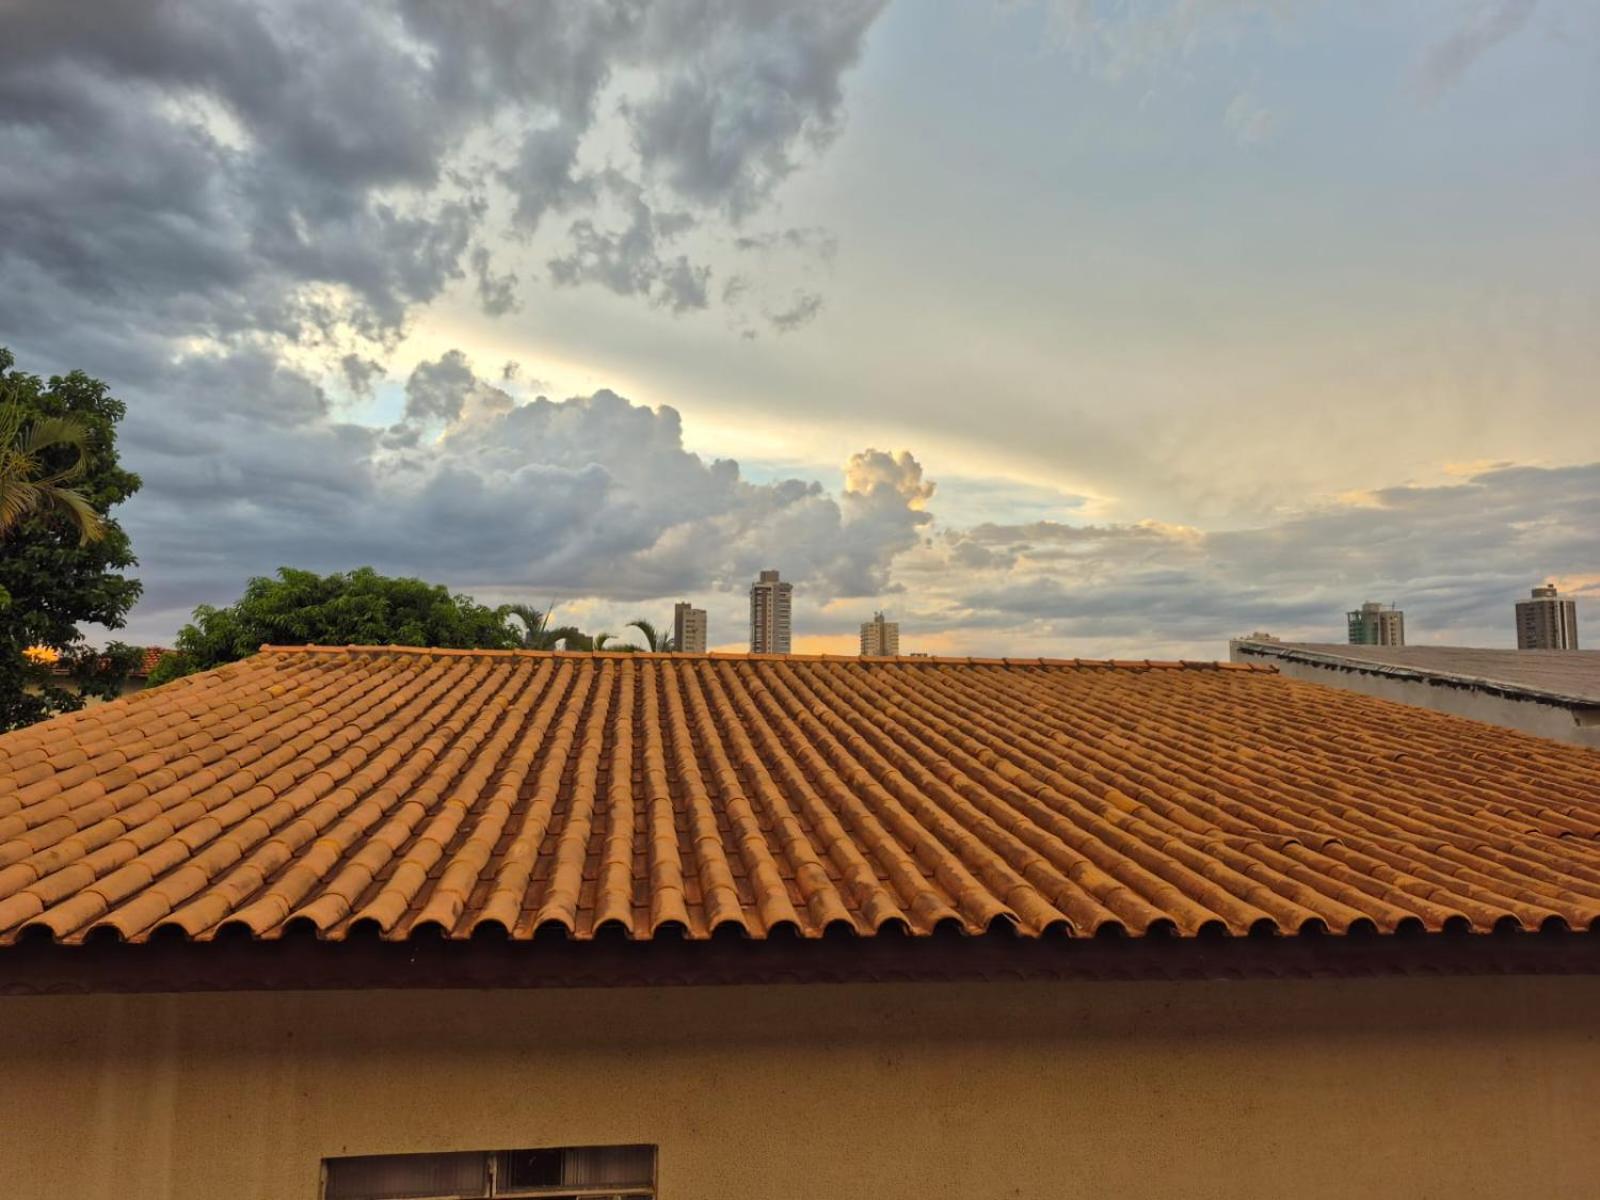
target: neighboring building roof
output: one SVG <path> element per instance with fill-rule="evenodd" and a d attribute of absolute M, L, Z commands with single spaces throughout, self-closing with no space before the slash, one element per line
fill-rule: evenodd
<path fill-rule="evenodd" d="M 129 672 L 129 678 L 140 679 L 148 677 L 163 657 L 174 652 L 171 648 L 155 646 L 142 648 L 142 658 Z M 60 663 L 60 653 L 48 647 L 31 647 L 24 653 L 39 662 L 47 662 L 53 666 L 53 673 L 63 675 L 71 674 L 69 666 Z M 107 665 L 108 660 L 101 659 L 101 666 Z"/>
<path fill-rule="evenodd" d="M 147 677 L 165 656 L 174 652 L 171 648 L 157 646 L 143 647 L 143 658 L 140 664 L 131 674 L 136 677 Z"/>
<path fill-rule="evenodd" d="M 0 941 L 195 938 L 313 932 L 324 938 L 507 935 L 517 941 L 554 928 L 584 940 L 609 927 L 635 938 L 746 936 L 1011 931 L 1027 936 L 1589 928 L 1600 916 L 1600 754 L 1288 678 L 1248 664 L 583 654 L 270 647 L 254 658 L 0 738 Z"/>
<path fill-rule="evenodd" d="M 1522 650 L 1427 646 L 1390 646 L 1265 642 L 1243 639 L 1234 643 L 1243 653 L 1266 660 L 1283 659 L 1399 677 L 1416 678 L 1574 707 L 1600 706 L 1600 650 Z"/>

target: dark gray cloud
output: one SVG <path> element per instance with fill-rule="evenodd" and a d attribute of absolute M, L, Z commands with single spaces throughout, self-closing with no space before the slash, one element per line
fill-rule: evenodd
<path fill-rule="evenodd" d="M 47 0 L 11 0 L 0 19 L 0 162 L 27 167 L 0 172 L 0 334 L 29 370 L 87 369 L 130 402 L 125 444 L 147 487 L 128 509 L 151 609 L 229 598 L 247 575 L 291 562 L 331 569 L 369 560 L 458 582 L 559 583 L 635 594 L 654 585 L 702 583 L 743 565 L 763 520 L 815 530 L 803 569 L 832 589 L 870 581 L 883 558 L 878 547 L 834 548 L 847 519 L 837 501 L 801 484 L 763 490 L 741 481 L 733 464 L 700 464 L 669 485 L 643 466 L 631 483 L 607 437 L 674 440 L 677 417 L 641 411 L 606 393 L 514 417 L 512 396 L 480 379 L 459 354 L 419 364 L 405 383 L 405 418 L 387 429 L 346 419 L 394 403 L 383 372 L 418 312 L 458 288 L 493 316 L 515 311 L 549 266 L 547 283 L 599 286 L 677 313 L 708 307 L 712 273 L 686 239 L 725 245 L 799 164 L 830 141 L 842 121 L 841 83 L 881 2 L 719 4 L 709 0 L 326 4 L 311 0 L 134 0 L 85 13 Z M 551 456 L 568 425 L 596 430 L 582 462 Z M 666 548 L 680 526 L 711 550 L 674 558 Z M 471 431 L 491 428 L 508 440 L 493 446 Z M 365 406 L 344 408 L 325 383 Z M 649 462 L 680 462 L 682 446 Z"/>
<path fill-rule="evenodd" d="M 1496 45 L 1519 32 L 1528 22 L 1538 5 L 1538 0 L 1494 0 L 1478 6 L 1472 18 L 1447 37 L 1432 46 L 1419 66 L 1419 82 L 1424 95 L 1433 99 L 1453 86 L 1480 57 Z"/>
<path fill-rule="evenodd" d="M 734 248 L 747 252 L 767 252 L 777 249 L 790 249 L 803 251 L 825 261 L 830 261 L 837 255 L 838 245 L 836 236 L 830 231 L 817 227 L 796 227 L 766 233 L 741 235 L 734 240 Z"/>
<path fill-rule="evenodd" d="M 519 308 L 517 297 L 518 276 L 513 270 L 496 275 L 491 268 L 491 255 L 487 248 L 481 245 L 472 249 L 471 260 L 480 307 L 488 316 L 502 316 Z"/>
<path fill-rule="evenodd" d="M 552 386 L 548 381 L 530 376 L 524 376 L 521 362 L 509 360 L 502 365 L 500 372 L 500 382 L 507 386 L 517 386 L 524 395 L 542 395 L 552 390 Z"/>
<path fill-rule="evenodd" d="M 410 305 L 431 301 L 458 272 L 457 262 L 481 210 L 468 196 L 439 188 L 443 156 L 467 115 L 434 108 L 414 54 L 368 9 L 306 5 L 271 13 L 250 5 L 219 3 L 199 12 L 180 4 L 115 5 L 90 21 L 64 20 L 51 4 L 10 5 L 0 57 L 0 155 L 31 164 L 27 172 L 6 172 L 0 186 L 0 264 L 27 263 L 152 333 L 188 337 L 267 332 L 297 336 L 341 320 L 373 337 L 397 328 Z M 401 187 L 414 191 L 404 203 L 393 197 Z M 310 295 L 312 285 L 340 294 Z"/>
<path fill-rule="evenodd" d="M 648 599 L 741 589 L 781 546 L 783 571 L 805 588 L 813 601 L 887 591 L 893 558 L 917 544 L 929 517 L 920 507 L 933 492 L 912 455 L 868 451 L 852 459 L 838 497 L 803 479 L 751 484 L 733 461 L 704 459 L 684 449 L 680 416 L 668 406 L 650 410 L 607 390 L 558 402 L 540 398 L 521 404 L 477 375 L 463 353 L 452 351 L 416 367 L 407 383 L 407 420 L 388 432 L 322 419 L 267 428 L 233 412 L 195 422 L 214 390 L 272 392 L 289 404 L 314 405 L 318 390 L 304 375 L 245 356 L 221 357 L 180 377 L 173 410 L 130 417 L 129 460 L 166 485 L 128 513 L 139 552 L 162 568 L 146 574 L 148 622 L 171 629 L 194 604 L 236 597 L 246 578 L 288 564 L 328 571 L 368 562 L 388 572 L 417 573 L 485 594 Z"/>
<path fill-rule="evenodd" d="M 635 144 L 646 171 L 664 179 L 677 195 L 741 218 L 756 210 L 797 166 L 802 149 L 820 150 L 837 135 L 842 114 L 841 70 L 857 59 L 866 31 L 884 7 L 887 0 L 830 0 L 812 4 L 729 3 L 701 0 L 682 12 L 660 5 L 653 12 L 649 39 L 691 44 L 659 76 L 652 92 L 626 109 Z M 715 17 L 735 9 L 745 18 L 736 25 Z"/>
<path fill-rule="evenodd" d="M 917 616 L 929 629 L 964 628 L 995 645 L 1044 641 L 1065 648 L 1185 646 L 1197 653 L 1219 654 L 1226 639 L 1258 628 L 1297 638 L 1339 640 L 1343 611 L 1369 599 L 1399 603 L 1406 611 L 1412 640 L 1506 645 L 1511 639 L 1510 605 L 1534 583 L 1555 576 L 1571 589 L 1600 600 L 1600 533 L 1591 516 L 1600 509 L 1600 464 L 1569 468 L 1499 467 L 1446 486 L 1388 488 L 1251 529 L 1210 532 L 1152 522 L 1123 525 L 1070 525 L 1048 521 L 947 530 L 925 550 L 900 563 L 896 574 L 925 607 Z"/>
<path fill-rule="evenodd" d="M 599 192 L 595 176 L 577 174 L 577 161 L 583 130 L 571 125 L 559 125 L 553 128 L 532 130 L 525 136 L 514 166 L 500 172 L 499 178 L 516 196 L 514 218 L 516 229 L 525 234 L 533 233 L 549 210 L 564 211 L 594 202 Z"/>
<path fill-rule="evenodd" d="M 793 332 L 813 320 L 821 311 L 823 304 L 823 297 L 817 292 L 803 292 L 795 295 L 789 305 L 769 315 L 769 323 L 779 333 Z"/>
<path fill-rule="evenodd" d="M 605 190 L 622 218 L 619 227 L 603 228 L 588 216 L 575 220 L 569 225 L 569 252 L 548 261 L 551 280 L 559 285 L 598 284 L 619 295 L 646 297 L 653 304 L 679 312 L 707 307 L 710 267 L 691 263 L 685 254 L 673 255 L 668 248 L 673 241 L 694 227 L 695 219 L 684 211 L 653 211 L 642 188 L 612 171 L 604 175 Z"/>
<path fill-rule="evenodd" d="M 147 336 L 189 339 L 252 336 L 393 341 L 411 313 L 470 272 L 485 310 L 504 314 L 517 303 L 519 242 L 492 237 L 491 199 L 506 197 L 514 229 L 529 235 L 549 211 L 589 210 L 624 191 L 629 212 L 620 228 L 576 221 L 560 280 L 593 282 L 682 311 L 706 305 L 706 269 L 658 247 L 708 217 L 751 213 L 808 152 L 825 144 L 840 124 L 840 84 L 881 4 L 543 3 L 323 5 L 306 0 L 222 0 L 201 8 L 165 0 L 113 5 L 89 21 L 47 0 L 8 4 L 0 44 L 0 160 L 29 166 L 0 176 L 0 273 L 51 280 L 78 304 L 74 317 L 117 321 Z M 611 134 L 603 167 L 585 165 L 586 148 L 618 115 L 638 149 L 619 156 Z"/>
<path fill-rule="evenodd" d="M 364 357 L 351 351 L 340 358 L 339 365 L 347 385 L 354 394 L 363 396 L 370 395 L 374 384 L 383 377 L 385 369 L 381 361 Z"/>
<path fill-rule="evenodd" d="M 439 420 L 448 422 L 460 419 L 467 396 L 478 384 L 464 351 L 450 350 L 437 361 L 420 363 L 413 371 L 406 383 L 406 418 L 418 421 Z"/>

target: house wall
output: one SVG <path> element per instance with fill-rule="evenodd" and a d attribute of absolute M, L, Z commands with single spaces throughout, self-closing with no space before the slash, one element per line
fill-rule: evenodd
<path fill-rule="evenodd" d="M 660 1196 L 673 1200 L 872 1196 L 875 1200 L 1097 1197 L 1593 1197 L 1600 1174 L 1600 979 L 1582 976 L 1172 983 L 887 984 L 481 992 L 260 993 L 0 998 L 0 1196 L 314 1200 L 323 1155 L 640 1142 L 658 1143 Z"/>
<path fill-rule="evenodd" d="M 128 696 L 144 690 L 148 684 L 145 676 L 126 677 L 119 685 L 118 698 Z M 54 677 L 51 681 L 51 686 L 72 694 L 80 694 L 80 685 L 76 680 L 64 677 Z M 89 696 L 85 702 L 85 707 L 93 707 L 107 702 L 105 698 L 98 696 Z M 29 694 L 39 694 L 42 690 L 37 684 L 25 684 L 23 691 Z"/>
<path fill-rule="evenodd" d="M 1435 684 L 1422 680 L 1380 675 L 1263 655 L 1251 654 L 1234 649 L 1231 656 L 1234 661 L 1269 663 L 1286 676 L 1465 717 L 1537 735 L 1600 749 L 1600 713 L 1581 713 L 1559 705 L 1495 695 L 1466 688 Z"/>

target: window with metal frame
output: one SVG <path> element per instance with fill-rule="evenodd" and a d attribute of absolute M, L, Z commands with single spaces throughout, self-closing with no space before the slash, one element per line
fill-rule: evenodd
<path fill-rule="evenodd" d="M 497 1197 L 541 1198 L 545 1200 L 652 1200 L 655 1196 L 656 1147 L 649 1145 L 602 1146 L 340 1157 L 324 1159 L 322 1200 L 474 1200 Z"/>

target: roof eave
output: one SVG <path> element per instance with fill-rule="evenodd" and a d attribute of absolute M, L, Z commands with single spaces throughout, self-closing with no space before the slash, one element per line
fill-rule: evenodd
<path fill-rule="evenodd" d="M 1499 932 L 1486 934 L 1169 938 L 1023 939 L 1002 934 L 771 940 L 721 938 L 701 942 L 667 939 L 636 943 L 620 937 L 584 942 L 542 938 L 528 943 L 498 940 L 321 941 L 309 936 L 253 941 L 58 944 L 26 941 L 0 950 L 0 995 L 218 991 L 503 989 L 734 984 L 1018 980 L 1062 981 L 1251 979 L 1492 974 L 1600 974 L 1600 934 Z"/>

